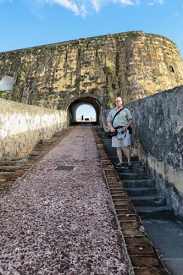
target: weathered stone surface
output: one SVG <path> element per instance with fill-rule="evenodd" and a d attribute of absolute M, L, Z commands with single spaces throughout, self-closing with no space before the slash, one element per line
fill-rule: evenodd
<path fill-rule="evenodd" d="M 135 275 L 169 275 L 168 271 L 167 270 L 163 268 L 159 270 L 159 269 L 153 267 L 149 268 L 140 267 L 139 269 L 139 267 L 134 269 Z"/>
<path fill-rule="evenodd" d="M 90 97 L 97 101 L 99 105 L 102 105 L 104 110 L 113 106 L 114 99 L 116 95 L 120 95 L 125 103 L 133 101 L 161 91 L 175 87 L 183 84 L 183 62 L 177 47 L 172 41 L 162 36 L 151 34 L 146 34 L 140 31 L 128 32 L 82 39 L 19 50 L 2 53 L 0 55 L 0 78 L 6 75 L 14 76 L 14 85 L 12 91 L 1 91 L 1 97 L 43 107 L 58 109 L 65 109 L 73 102 L 81 97 L 85 98 Z"/>
<path fill-rule="evenodd" d="M 135 255 L 135 256 L 143 255 L 150 256 L 148 255 L 154 256 L 155 252 L 155 250 L 153 246 L 151 245 L 147 246 L 149 245 L 142 245 L 138 246 L 132 245 L 131 246 L 127 246 L 128 253 L 131 255 Z"/>
<path fill-rule="evenodd" d="M 158 258 L 151 257 L 143 258 L 145 257 L 135 256 L 131 256 L 131 260 L 134 267 L 151 267 L 149 268 L 155 267 L 159 267 L 159 263 L 157 259 Z"/>
<path fill-rule="evenodd" d="M 183 86 L 181 86 L 176 88 L 162 92 L 153 96 L 138 100 L 127 105 L 131 112 L 133 117 L 133 146 L 136 147 L 140 158 L 145 162 L 156 182 L 160 186 L 163 193 L 167 199 L 168 203 L 173 206 L 176 215 L 183 219 L 183 114 L 182 110 L 183 102 Z"/>
<path fill-rule="evenodd" d="M 66 112 L 62 111 L 46 109 L 47 108 L 41 108 L 37 106 L 28 106 L 30 105 L 0 99 L 0 130 L 0 160 L 3 155 L 10 156 L 15 156 L 22 157 L 26 156 L 31 152 L 35 145 L 39 141 L 48 139 L 53 136 L 54 133 L 62 130 L 63 127 L 66 127 L 67 123 L 67 117 Z"/>

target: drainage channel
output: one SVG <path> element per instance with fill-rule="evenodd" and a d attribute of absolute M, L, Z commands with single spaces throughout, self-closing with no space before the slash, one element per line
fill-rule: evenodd
<path fill-rule="evenodd" d="M 120 179 L 109 158 L 106 152 L 103 144 L 95 128 L 93 126 L 93 131 L 95 139 L 98 152 L 101 162 L 105 179 L 110 195 L 112 208 L 118 227 L 120 233 L 123 241 L 122 248 L 126 261 L 128 269 L 128 273 L 131 275 L 169 275 L 168 271 L 164 266 L 155 248 L 149 240 L 145 232 L 144 228 L 138 215 L 135 209 L 124 188 L 120 184 Z"/>
<path fill-rule="evenodd" d="M 73 127 L 69 127 L 65 129 L 62 129 L 62 131 L 56 133 L 48 140 L 41 141 L 37 143 L 32 152 L 25 158 L 21 158 L 8 156 L 4 156 L 0 161 L 0 196 L 2 196 L 22 177 L 29 171 L 33 168 L 36 162 L 38 161 L 45 155 L 55 146 L 67 135 L 73 130 Z M 60 167 L 56 168 L 60 170 Z"/>

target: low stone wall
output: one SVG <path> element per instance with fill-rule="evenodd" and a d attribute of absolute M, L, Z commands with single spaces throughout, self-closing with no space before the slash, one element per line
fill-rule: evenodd
<path fill-rule="evenodd" d="M 13 156 L 22 157 L 26 156 L 31 152 L 35 145 L 38 141 L 48 139 L 52 137 L 54 133 L 62 130 L 62 128 L 67 126 L 67 118 L 66 111 L 61 111 L 50 109 L 43 108 L 15 102 L 0 99 L 0 159 L 4 156 Z"/>
<path fill-rule="evenodd" d="M 126 105 L 131 111 L 133 118 L 133 133 L 132 138 L 134 151 L 138 150 L 139 157 L 141 158 L 149 169 L 150 173 L 154 178 L 156 182 L 160 187 L 163 193 L 167 199 L 169 204 L 173 206 L 176 216 L 183 218 L 183 86 L 181 86 L 170 90 L 164 91 L 158 94 L 130 103 Z"/>

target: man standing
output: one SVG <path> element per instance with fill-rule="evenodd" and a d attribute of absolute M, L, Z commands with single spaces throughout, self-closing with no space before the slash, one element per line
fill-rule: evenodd
<path fill-rule="evenodd" d="M 111 110 L 107 118 L 107 124 L 111 132 L 115 132 L 115 128 L 118 128 L 118 132 L 120 130 L 123 134 L 124 132 L 124 137 L 122 140 L 117 138 L 117 136 L 113 136 L 112 139 L 112 147 L 115 147 L 119 161 L 119 163 L 114 167 L 117 168 L 121 168 L 125 167 L 122 160 L 122 153 L 121 149 L 122 143 L 123 143 L 125 154 L 127 158 L 128 162 L 128 167 L 132 169 L 131 158 L 131 150 L 130 152 L 131 140 L 129 131 L 128 127 L 133 123 L 132 117 L 130 112 L 127 108 L 123 108 L 122 103 L 122 99 L 118 96 L 115 101 L 115 103 L 116 107 Z M 116 116 L 114 115 L 119 111 L 120 111 Z"/>

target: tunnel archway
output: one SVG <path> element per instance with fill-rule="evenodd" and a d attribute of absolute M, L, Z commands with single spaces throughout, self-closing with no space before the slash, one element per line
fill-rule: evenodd
<path fill-rule="evenodd" d="M 92 121 L 92 123 L 99 124 L 100 124 L 101 117 L 101 107 L 98 101 L 98 100 L 95 99 L 90 97 L 82 97 L 77 99 L 70 104 L 68 108 L 68 123 L 69 125 L 73 125 L 77 123 L 81 123 L 76 120 L 76 114 L 77 108 L 83 105 L 84 104 L 88 105 L 94 108 L 94 109 L 96 113 L 96 120 L 94 121 Z M 90 122 L 91 122 L 91 120 L 89 120 Z"/>

